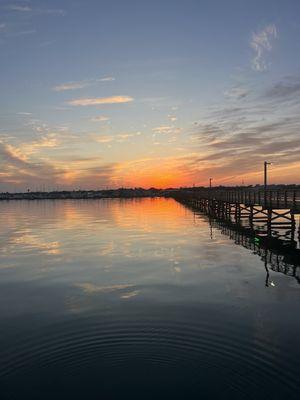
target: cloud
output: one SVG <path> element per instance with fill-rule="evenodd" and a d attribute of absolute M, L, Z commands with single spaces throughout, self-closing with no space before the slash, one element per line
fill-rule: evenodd
<path fill-rule="evenodd" d="M 36 32 L 36 30 L 32 29 L 27 29 L 29 30 L 24 30 L 13 32 L 8 34 L 7 36 L 13 37 L 17 37 L 27 35 L 35 34 Z"/>
<path fill-rule="evenodd" d="M 176 128 L 172 126 L 163 126 L 156 127 L 151 130 L 156 134 L 173 134 L 180 133 L 181 129 L 180 128 Z"/>
<path fill-rule="evenodd" d="M 32 8 L 27 5 L 13 4 L 14 5 L 10 5 L 6 8 L 13 11 L 22 12 L 31 12 L 32 10 Z"/>
<path fill-rule="evenodd" d="M 104 135 L 91 134 L 89 135 L 90 139 L 98 143 L 105 143 L 116 142 L 120 143 L 124 142 L 133 137 L 140 136 L 141 134 L 141 132 L 139 130 L 138 132 L 128 133 L 121 133 L 114 136 Z"/>
<path fill-rule="evenodd" d="M 120 96 L 114 96 L 102 98 L 89 98 L 75 99 L 68 102 L 67 104 L 75 106 L 91 106 L 95 105 L 112 104 L 126 103 L 131 102 L 134 100 L 132 97 L 119 95 Z"/>
<path fill-rule="evenodd" d="M 31 17 L 32 16 L 44 14 L 53 15 L 57 15 L 61 16 L 65 15 L 65 11 L 61 9 L 57 9 L 37 8 L 33 8 L 27 4 L 11 4 L 13 5 L 9 5 L 5 8 L 8 10 L 13 11 L 20 13 L 27 14 Z"/>
<path fill-rule="evenodd" d="M 251 38 L 250 45 L 252 49 L 253 49 L 255 53 L 254 57 L 252 61 L 252 68 L 256 71 L 264 71 L 268 69 L 268 64 L 266 60 L 266 54 L 272 50 L 272 41 L 278 37 L 277 29 L 274 24 L 270 24 L 260 31 L 256 33 L 253 33 Z"/>
<path fill-rule="evenodd" d="M 13 161 L 13 162 L 22 164 L 27 162 L 27 156 L 22 153 L 21 150 L 16 147 L 15 147 L 10 144 L 2 144 L 1 155 L 9 161 Z"/>
<path fill-rule="evenodd" d="M 65 14 L 63 10 L 59 9 L 53 9 L 41 8 L 32 6 L 30 1 L 25 2 L 17 1 L 2 7 L 5 20 L 0 22 L 1 43 L 5 42 L 6 39 L 15 38 L 36 33 L 36 29 L 32 29 L 32 19 L 47 16 L 61 16 Z"/>
<path fill-rule="evenodd" d="M 232 108 L 226 106 L 222 108 L 217 107 L 206 116 L 207 123 L 200 123 L 194 128 L 195 132 L 191 134 L 191 148 L 200 155 L 196 158 L 191 159 L 190 169 L 198 168 L 198 178 L 200 182 L 207 175 L 213 176 L 218 184 L 233 184 L 240 183 L 242 179 L 247 179 L 249 183 L 258 183 L 262 181 L 262 166 L 265 159 L 275 162 L 276 171 L 272 169 L 271 178 L 280 183 L 281 178 L 280 169 L 286 168 L 287 183 L 297 179 L 293 171 L 288 178 L 288 167 L 291 172 L 294 164 L 300 162 L 300 139 L 298 134 L 300 127 L 300 117 L 297 112 L 297 105 L 282 101 L 281 96 L 286 96 L 295 90 L 287 90 L 280 85 L 280 90 L 275 91 L 271 96 L 278 96 L 278 102 L 269 102 L 269 98 L 264 95 L 251 100 L 247 99 L 245 105 Z M 278 89 L 278 83 L 273 87 Z"/>
<path fill-rule="evenodd" d="M 233 87 L 227 91 L 224 92 L 225 97 L 238 100 L 246 97 L 250 94 L 250 90 L 249 89 L 238 86 L 235 86 Z"/>
<path fill-rule="evenodd" d="M 58 144 L 46 137 L 38 141 L 29 143 L 20 144 L 19 147 L 11 144 L 0 141 L 0 169 L 6 173 L 1 173 L 1 190 L 11 190 L 12 187 L 19 190 L 23 190 L 29 188 L 33 189 L 45 184 L 47 188 L 55 186 L 65 188 L 83 187 L 87 189 L 113 185 L 117 164 L 113 163 L 108 163 L 104 164 L 99 157 L 94 156 L 81 159 L 73 155 L 69 158 L 68 156 L 63 156 L 62 160 L 45 158 L 39 153 L 38 149 L 55 147 Z"/>
<path fill-rule="evenodd" d="M 272 98 L 274 99 L 283 100 L 293 96 L 293 97 L 298 96 L 300 95 L 300 79 L 299 75 L 294 77 L 289 77 L 282 81 L 277 83 L 272 87 L 266 91 L 266 97 Z"/>
<path fill-rule="evenodd" d="M 74 90 L 83 88 L 89 86 L 89 82 L 85 81 L 82 81 L 78 82 L 73 82 L 61 84 L 54 87 L 53 90 L 60 92 L 61 91 Z"/>
<path fill-rule="evenodd" d="M 109 77 L 104 77 L 99 79 L 98 81 L 102 82 L 113 81 L 115 80 L 115 78 L 111 76 L 107 76 Z"/>
<path fill-rule="evenodd" d="M 38 151 L 42 148 L 55 148 L 59 146 L 60 142 L 56 134 L 54 133 L 50 133 L 48 134 L 43 136 L 38 140 L 29 143 L 22 146 L 22 147 L 27 155 L 30 155 L 37 152 Z"/>
<path fill-rule="evenodd" d="M 98 143 L 108 143 L 114 141 L 114 137 L 113 136 L 101 135 L 93 135 L 90 137 Z"/>
<path fill-rule="evenodd" d="M 125 133 L 123 134 L 118 134 L 117 137 L 118 138 L 122 140 L 128 139 L 128 138 L 136 136 L 135 135 L 134 133 L 128 134 L 130 133 Z"/>
<path fill-rule="evenodd" d="M 102 116 L 96 116 L 91 119 L 92 122 L 101 122 L 108 121 L 109 119 L 108 117 L 104 116 L 100 115 Z"/>
<path fill-rule="evenodd" d="M 33 114 L 29 112 L 18 112 L 17 115 L 29 116 Z"/>
<path fill-rule="evenodd" d="M 88 164 L 82 165 L 75 164 L 71 162 L 68 166 L 64 163 L 63 163 L 65 171 L 61 178 L 63 178 L 59 181 L 63 184 L 63 187 L 80 187 L 88 189 L 95 188 L 99 189 L 102 186 L 112 186 L 114 178 L 117 165 L 116 163 L 112 163 L 102 164 L 93 167 L 89 167 Z"/>
<path fill-rule="evenodd" d="M 132 137 L 139 136 L 141 135 L 141 133 L 139 130 L 138 132 L 132 133 L 126 133 L 118 134 L 116 137 L 118 142 L 123 142 Z"/>
<path fill-rule="evenodd" d="M 243 180 L 248 184 L 262 183 L 263 161 L 266 159 L 274 163 L 270 172 L 271 183 L 300 183 L 299 178 L 295 172 L 296 166 L 300 164 L 300 140 L 299 136 L 300 124 L 299 106 L 300 102 L 300 79 L 298 74 L 280 79 L 268 88 L 265 86 L 255 93 L 253 84 L 251 88 L 251 95 L 244 97 L 244 101 L 234 105 L 229 98 L 227 103 L 213 105 L 203 112 L 199 121 L 190 131 L 190 143 L 189 148 L 198 154 L 198 157 L 192 157 L 188 168 L 192 170 L 197 169 L 197 181 L 206 183 L 205 176 L 213 176 L 216 184 L 240 184 Z M 234 86 L 242 87 L 240 83 Z M 285 171 L 283 176 L 280 172 Z"/>
<path fill-rule="evenodd" d="M 42 182 L 54 182 L 60 175 L 62 171 L 49 163 L 33 162 L 17 147 L 7 143 L 0 142 L 0 168 L 6 171 L 6 176 L 2 178 L 2 184 L 8 187 L 12 184 L 16 186 L 21 185 L 24 189 L 24 186 L 32 185 L 35 187 Z"/>
<path fill-rule="evenodd" d="M 53 88 L 53 90 L 60 92 L 61 91 L 80 89 L 90 86 L 97 83 L 97 82 L 101 82 L 114 81 L 115 79 L 114 77 L 108 76 L 109 77 L 105 77 L 98 79 L 86 79 L 81 81 L 69 82 L 58 85 Z"/>

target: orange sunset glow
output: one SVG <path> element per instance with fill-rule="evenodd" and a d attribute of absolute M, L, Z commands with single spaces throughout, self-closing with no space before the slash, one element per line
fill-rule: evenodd
<path fill-rule="evenodd" d="M 210 177 L 215 185 L 254 185 L 263 183 L 263 164 L 265 160 L 273 164 L 269 167 L 269 184 L 300 184 L 298 171 L 300 162 L 299 115 L 299 73 L 296 64 L 288 61 L 297 54 L 294 28 L 285 23 L 282 27 L 276 19 L 264 19 L 260 22 L 254 18 L 243 26 L 222 27 L 224 22 L 203 29 L 214 34 L 204 34 L 196 22 L 192 32 L 186 31 L 183 35 L 171 24 L 166 32 L 164 24 L 154 23 L 156 39 L 152 38 L 154 27 L 141 25 L 138 31 L 127 28 L 133 24 L 131 19 L 117 22 L 129 39 L 121 44 L 116 31 L 106 30 L 90 21 L 91 15 L 88 11 L 81 21 L 75 7 L 67 10 L 35 7 L 29 2 L 24 5 L 3 5 L 4 16 L 0 24 L 0 42 L 7 62 L 1 75 L 3 100 L 1 110 L 0 151 L 0 191 L 90 190 L 124 187 L 160 188 L 190 186 L 207 186 Z M 40 18 L 56 29 L 49 31 L 41 26 L 39 35 L 37 25 Z M 94 34 L 84 31 L 82 22 L 94 27 Z M 60 29 L 67 27 L 74 40 L 62 35 Z M 159 19 L 165 11 L 154 12 L 155 7 L 149 13 Z M 291 56 L 286 42 L 294 43 L 295 50 Z M 75 45 L 76 41 L 82 43 L 79 56 Z"/>

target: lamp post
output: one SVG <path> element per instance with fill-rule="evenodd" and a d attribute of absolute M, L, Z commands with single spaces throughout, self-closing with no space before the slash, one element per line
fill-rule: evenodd
<path fill-rule="evenodd" d="M 267 166 L 272 164 L 271 163 L 271 162 L 264 161 L 264 190 L 268 189 L 267 188 Z"/>
<path fill-rule="evenodd" d="M 267 193 L 266 194 L 268 180 L 267 173 L 267 166 L 271 164 L 271 162 L 264 161 L 264 203 L 266 204 L 264 204 L 266 207 Z"/>
<path fill-rule="evenodd" d="M 211 190 L 212 186 L 212 178 L 209 178 L 209 187 Z"/>

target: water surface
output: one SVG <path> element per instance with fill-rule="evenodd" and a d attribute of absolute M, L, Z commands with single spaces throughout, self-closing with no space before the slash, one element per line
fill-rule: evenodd
<path fill-rule="evenodd" d="M 265 286 L 266 278 L 265 266 L 258 255 L 233 242 L 202 215 L 196 215 L 172 199 L 148 199 L 115 200 L 15 201 L 0 203 L 0 399 L 72 399 L 77 398 L 102 399 L 141 398 L 262 399 L 298 399 L 300 386 L 299 376 L 300 356 L 299 342 L 300 328 L 299 311 L 300 301 L 298 280 L 269 270 L 269 286 Z"/>

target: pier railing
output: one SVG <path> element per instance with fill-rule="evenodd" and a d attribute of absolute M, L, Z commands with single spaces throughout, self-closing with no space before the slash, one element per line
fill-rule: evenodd
<path fill-rule="evenodd" d="M 292 190 L 259 190 L 251 189 L 247 190 L 235 189 L 230 190 L 216 189 L 204 189 L 197 191 L 184 191 L 178 193 L 180 198 L 185 196 L 202 199 L 223 201 L 230 203 L 237 203 L 244 204 L 248 206 L 253 206 L 258 205 L 264 208 L 281 209 L 288 209 L 300 212 L 300 189 Z"/>

